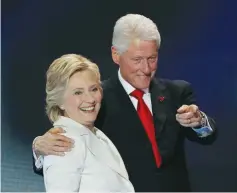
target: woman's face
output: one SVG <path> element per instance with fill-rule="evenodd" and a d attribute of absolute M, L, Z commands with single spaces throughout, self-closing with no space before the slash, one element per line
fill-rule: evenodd
<path fill-rule="evenodd" d="M 93 127 L 99 111 L 101 105 L 102 95 L 100 87 L 98 80 L 93 72 L 92 72 L 88 70 L 85 71 L 77 72 L 70 77 L 67 87 L 64 94 L 63 102 L 61 106 L 65 113 L 64 116 L 68 117 L 88 127 Z"/>

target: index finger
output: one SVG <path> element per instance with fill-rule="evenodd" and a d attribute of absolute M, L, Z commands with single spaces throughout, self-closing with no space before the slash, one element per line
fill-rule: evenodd
<path fill-rule="evenodd" d="M 189 110 L 195 113 L 198 111 L 198 106 L 197 106 L 193 104 L 194 105 L 190 105 Z"/>
<path fill-rule="evenodd" d="M 187 111 L 189 107 L 188 105 L 182 105 L 177 111 L 177 113 L 183 113 Z"/>
<path fill-rule="evenodd" d="M 192 112 L 188 112 L 186 113 L 181 113 L 176 115 L 177 118 L 180 119 L 188 119 L 193 117 L 193 113 Z"/>
<path fill-rule="evenodd" d="M 70 143 L 74 143 L 74 140 L 73 139 L 68 137 L 64 135 L 58 134 L 54 135 L 57 137 L 57 140 L 60 140 L 64 142 Z"/>

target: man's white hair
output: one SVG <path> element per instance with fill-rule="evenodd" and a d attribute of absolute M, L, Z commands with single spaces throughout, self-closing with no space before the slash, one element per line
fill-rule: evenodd
<path fill-rule="evenodd" d="M 161 47 L 160 46 L 161 39 L 160 34 L 155 23 L 150 19 L 142 15 L 136 14 L 128 14 L 124 16 L 123 16 L 117 20 L 115 25 L 114 28 L 112 41 L 112 45 L 115 47 L 119 54 L 121 54 L 127 50 L 131 42 L 135 40 L 153 40 L 157 42 L 157 48 Z"/>

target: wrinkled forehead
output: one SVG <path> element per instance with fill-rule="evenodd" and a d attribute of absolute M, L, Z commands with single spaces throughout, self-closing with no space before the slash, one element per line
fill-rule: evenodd
<path fill-rule="evenodd" d="M 156 55 L 158 52 L 158 47 L 156 41 L 150 40 L 144 40 L 134 39 L 130 44 L 127 51 L 128 54 L 135 55 L 147 56 Z"/>

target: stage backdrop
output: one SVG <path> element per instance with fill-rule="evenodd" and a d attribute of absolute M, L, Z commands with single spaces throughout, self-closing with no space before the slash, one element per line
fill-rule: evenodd
<path fill-rule="evenodd" d="M 211 146 L 205 147 L 188 142 L 186 143 L 188 164 L 193 191 L 237 191 L 237 119 L 236 115 L 237 101 L 237 0 L 232 0 L 173 0 L 138 1 L 103 1 L 91 0 L 59 1 L 3 0 L 2 5 L 2 134 L 2 152 L 1 179 L 2 191 L 44 191 L 42 176 L 35 175 L 32 170 L 31 143 L 35 136 L 42 134 L 51 127 L 44 112 L 45 84 L 45 73 L 49 65 L 55 58 L 67 53 L 78 53 L 90 58 L 99 65 L 104 80 L 112 74 L 117 72 L 117 66 L 111 62 L 110 50 L 112 33 L 114 22 L 121 16 L 127 13 L 139 13 L 148 16 L 157 23 L 162 37 L 162 43 L 159 55 L 159 67 L 157 76 L 173 79 L 185 79 L 193 84 L 201 109 L 216 119 L 219 129 L 219 139 Z"/>

